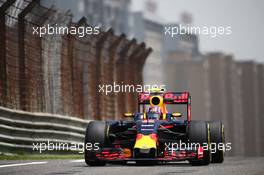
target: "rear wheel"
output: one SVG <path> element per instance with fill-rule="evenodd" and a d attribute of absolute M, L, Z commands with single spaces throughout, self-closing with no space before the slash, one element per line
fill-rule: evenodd
<path fill-rule="evenodd" d="M 223 122 L 214 121 L 210 121 L 209 123 L 210 125 L 211 137 L 212 155 L 212 163 L 222 163 L 224 160 L 224 149 L 218 149 L 220 148 L 224 148 L 223 145 L 225 142 L 224 131 L 224 127 L 222 123 Z M 221 143 L 222 145 L 222 146 L 220 145 Z"/>
<path fill-rule="evenodd" d="M 191 160 L 189 160 L 190 164 L 194 166 L 207 165 L 209 164 L 211 159 L 211 155 L 209 147 L 210 143 L 210 132 L 209 125 L 207 122 L 201 121 L 191 121 L 189 125 L 188 131 L 189 143 L 192 144 L 200 144 L 200 146 L 202 146 L 207 143 L 207 147 L 205 147 L 209 149 L 203 149 L 203 156 L 202 158 L 198 158 Z"/>
<path fill-rule="evenodd" d="M 94 148 L 97 149 L 94 147 L 95 145 L 99 146 L 99 149 L 103 148 L 105 146 L 107 138 L 107 126 L 105 122 L 99 121 L 93 121 L 89 123 L 86 130 L 85 141 L 85 156 L 84 154 L 86 164 L 92 166 L 102 166 L 106 164 L 105 162 L 100 160 L 96 157 L 96 153 L 94 149 L 93 151 L 90 146 L 93 145 L 92 146 L 93 150 Z M 88 144 L 89 146 L 87 146 Z"/>

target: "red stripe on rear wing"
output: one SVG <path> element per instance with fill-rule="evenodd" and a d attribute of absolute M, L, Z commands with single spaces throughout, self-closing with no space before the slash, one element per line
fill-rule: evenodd
<path fill-rule="evenodd" d="M 155 96 L 157 95 L 162 97 L 165 104 L 188 104 L 190 95 L 189 92 L 174 92 L 158 93 L 154 93 L 142 92 L 144 93 L 140 93 L 138 97 L 138 103 L 141 104 L 150 104 L 150 98 L 151 96 Z"/>

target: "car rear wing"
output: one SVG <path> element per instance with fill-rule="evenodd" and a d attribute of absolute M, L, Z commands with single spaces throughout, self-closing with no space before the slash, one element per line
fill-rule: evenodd
<path fill-rule="evenodd" d="M 152 96 L 161 96 L 163 99 L 163 103 L 166 104 L 183 104 L 187 105 L 187 113 L 188 121 L 192 120 L 191 119 L 191 97 L 189 92 L 152 92 L 141 92 L 143 93 L 139 93 L 138 99 L 138 103 L 139 107 L 138 109 L 140 109 L 140 105 L 145 104 L 150 104 L 150 100 Z"/>
<path fill-rule="evenodd" d="M 157 92 L 159 93 L 154 93 L 142 92 L 144 93 L 140 93 L 138 97 L 138 103 L 141 104 L 150 104 L 150 98 L 153 96 L 161 96 L 163 98 L 163 102 L 166 104 L 186 104 L 190 103 L 190 96 L 189 92 L 167 92 L 163 93 Z"/>

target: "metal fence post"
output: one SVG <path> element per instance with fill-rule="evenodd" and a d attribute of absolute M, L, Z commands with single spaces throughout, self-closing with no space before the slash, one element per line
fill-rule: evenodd
<path fill-rule="evenodd" d="M 129 79 L 134 86 L 137 87 L 137 85 L 142 85 L 142 82 L 138 82 L 137 79 L 138 76 L 140 76 L 140 74 L 137 68 L 138 66 L 138 59 L 137 59 L 139 55 L 141 55 L 145 48 L 145 43 L 141 43 L 141 44 L 136 46 L 129 57 L 128 58 L 128 63 L 130 67 L 129 71 L 128 69 L 129 75 Z M 137 104 L 137 92 L 133 92 L 133 93 L 128 94 L 128 102 L 130 103 L 128 107 L 129 109 L 129 111 L 136 111 L 137 109 L 137 105 L 134 104 Z"/>
<path fill-rule="evenodd" d="M 118 59 L 116 61 L 116 75 L 117 83 L 121 84 L 122 85 L 126 83 L 126 79 L 127 75 L 126 71 L 127 67 L 126 61 L 127 57 L 129 51 L 132 46 L 136 41 L 135 39 L 134 39 L 130 41 L 128 40 L 124 40 L 126 41 L 124 44 L 125 46 L 121 48 Z M 117 94 L 117 116 L 122 116 L 125 111 L 126 113 L 127 107 L 126 102 L 127 102 L 125 93 L 120 92 L 120 93 Z"/>
<path fill-rule="evenodd" d="M 113 31 L 110 29 L 108 32 L 105 32 L 101 35 L 96 44 L 96 60 L 95 67 L 96 65 L 95 72 L 95 86 L 95 92 L 97 95 L 98 99 L 96 101 L 96 109 L 95 114 L 96 112 L 96 117 L 97 119 L 101 119 L 102 117 L 101 115 L 103 111 L 102 108 L 101 104 L 103 101 L 103 99 L 102 94 L 100 94 L 97 88 L 98 88 L 98 85 L 100 85 L 102 81 L 103 77 L 102 76 L 102 53 L 103 45 L 106 40 L 107 36 L 108 38 L 109 32 L 110 30 Z"/>
<path fill-rule="evenodd" d="M 116 82 L 116 78 L 117 74 L 116 69 L 115 58 L 117 54 L 118 50 L 117 50 L 119 46 L 122 41 L 123 40 L 124 40 L 126 36 L 123 34 L 121 35 L 115 39 L 109 49 L 110 55 L 110 61 L 109 59 L 110 68 L 109 72 L 113 74 L 111 74 L 111 79 L 108 81 Z M 112 114 L 111 112 L 109 118 L 114 119 L 116 119 L 117 111 L 117 98 L 116 94 L 112 93 L 110 95 L 111 104 L 110 102 L 110 107 L 112 110 Z"/>
<path fill-rule="evenodd" d="M 5 106 L 7 105 L 7 74 L 6 65 L 7 67 L 6 60 L 6 31 L 5 18 L 5 14 L 6 10 L 17 0 L 8 0 L 10 1 L 6 1 L 0 8 L 0 91 L 2 95 L 0 97 L 0 105 Z"/>
<path fill-rule="evenodd" d="M 25 17 L 34 7 L 38 2 L 39 4 L 39 0 L 33 0 L 33 1 L 29 3 L 26 7 L 18 16 L 18 38 L 19 58 L 19 77 L 20 83 L 19 81 L 20 99 L 20 108 L 23 110 L 29 110 L 28 97 L 28 90 L 26 76 L 26 65 L 25 46 Z"/>

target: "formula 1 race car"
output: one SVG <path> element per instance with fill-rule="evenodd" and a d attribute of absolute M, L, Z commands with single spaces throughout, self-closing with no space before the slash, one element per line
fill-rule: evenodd
<path fill-rule="evenodd" d="M 123 117 L 130 118 L 130 120 L 111 121 L 91 121 L 87 127 L 85 139 L 85 161 L 87 165 L 94 166 L 100 166 L 104 165 L 108 162 L 122 162 L 133 161 L 140 164 L 145 163 L 163 163 L 169 161 L 181 161 L 188 160 L 191 165 L 208 165 L 210 162 L 215 163 L 222 163 L 224 159 L 224 149 L 219 149 L 216 145 L 224 142 L 224 128 L 221 122 L 214 121 L 210 122 L 204 121 L 191 120 L 191 95 L 187 92 L 164 92 L 160 90 L 140 93 L 138 97 L 138 112 L 132 113 L 125 113 Z M 178 105 L 186 107 L 186 113 L 187 119 L 184 119 L 183 113 L 177 112 L 170 113 L 167 109 L 168 105 Z M 214 146 L 216 151 L 212 152 L 212 148 L 211 143 L 215 143 Z"/>

